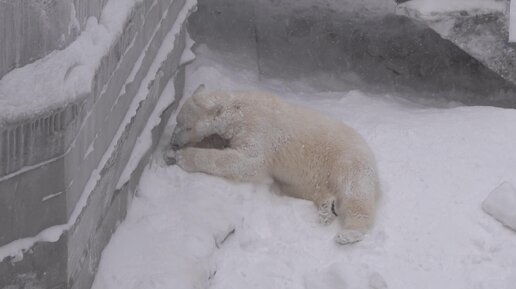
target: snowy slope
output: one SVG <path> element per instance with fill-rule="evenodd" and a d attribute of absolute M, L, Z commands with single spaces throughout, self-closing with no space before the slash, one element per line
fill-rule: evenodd
<path fill-rule="evenodd" d="M 516 282 L 516 235 L 481 210 L 481 204 L 491 190 L 504 181 L 516 183 L 516 111 L 489 107 L 467 107 L 438 103 L 432 105 L 412 102 L 393 96 L 368 96 L 359 91 L 323 93 L 299 83 L 284 83 L 280 81 L 257 81 L 257 77 L 239 65 L 239 60 L 221 66 L 207 50 L 201 49 L 201 53 L 188 70 L 186 96 L 202 82 L 209 88 L 258 88 L 276 92 L 288 101 L 316 109 L 345 122 L 358 130 L 370 144 L 377 157 L 384 192 L 376 226 L 363 242 L 349 246 L 337 246 L 332 239 L 338 224 L 324 227 L 318 224 L 315 206 L 308 202 L 275 194 L 267 185 L 237 184 L 202 174 L 188 174 L 175 166 L 167 167 L 158 159 L 146 170 L 126 220 L 121 225 L 103 254 L 94 289 L 199 288 L 241 289 L 286 288 L 326 289 L 335 288 L 401 288 L 436 289 L 483 288 L 514 289 Z"/>

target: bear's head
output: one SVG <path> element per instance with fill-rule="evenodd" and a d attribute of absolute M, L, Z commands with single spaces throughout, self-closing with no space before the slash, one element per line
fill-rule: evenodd
<path fill-rule="evenodd" d="M 177 124 L 172 136 L 171 143 L 172 149 L 177 150 L 187 145 L 201 142 L 205 138 L 211 135 L 216 134 L 223 135 L 227 129 L 229 122 L 233 121 L 233 117 L 229 117 L 227 107 L 228 100 L 232 97 L 227 93 L 221 92 L 206 92 L 202 84 L 185 103 L 181 108 L 176 118 Z"/>

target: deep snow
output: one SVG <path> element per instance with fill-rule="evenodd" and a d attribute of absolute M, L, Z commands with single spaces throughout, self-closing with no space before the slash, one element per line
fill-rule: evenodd
<path fill-rule="evenodd" d="M 516 110 L 487 107 L 465 107 L 454 104 L 416 102 L 389 95 L 366 95 L 360 91 L 340 92 L 318 92 L 316 88 L 305 86 L 301 80 L 297 83 L 268 80 L 260 81 L 236 59 L 233 63 L 218 64 L 219 57 L 204 49 L 198 49 L 198 59 L 188 67 L 186 95 L 190 95 L 199 84 L 204 83 L 209 88 L 236 89 L 262 89 L 275 92 L 290 102 L 316 109 L 345 122 L 359 131 L 369 143 L 376 155 L 382 182 L 383 194 L 375 227 L 362 242 L 347 246 L 337 246 L 332 239 L 337 230 L 337 223 L 325 227 L 318 224 L 316 209 L 310 202 L 278 195 L 265 184 L 238 184 L 203 174 L 189 174 L 177 167 L 164 165 L 159 152 L 146 170 L 125 221 L 121 224 L 104 252 L 93 289 L 200 288 L 242 289 L 285 288 L 327 289 L 334 288 L 367 288 L 514 289 L 516 282 L 516 234 L 483 212 L 481 205 L 491 190 L 505 181 L 516 184 Z M 169 137 L 175 121 L 172 121 L 164 138 Z"/>

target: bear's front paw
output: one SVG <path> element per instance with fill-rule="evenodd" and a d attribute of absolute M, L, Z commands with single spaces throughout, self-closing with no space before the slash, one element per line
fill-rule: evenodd
<path fill-rule="evenodd" d="M 176 164 L 186 171 L 188 172 L 192 172 L 196 171 L 194 162 L 192 154 L 190 153 L 188 148 L 184 149 L 181 149 L 175 152 L 175 158 Z"/>
<path fill-rule="evenodd" d="M 176 156 L 176 152 L 172 150 L 169 150 L 164 153 L 164 159 L 166 164 L 170 166 L 173 165 L 175 165 L 177 162 Z"/>
<path fill-rule="evenodd" d="M 360 241 L 364 239 L 365 234 L 364 232 L 356 230 L 344 230 L 336 235 L 335 238 L 335 242 L 336 242 L 341 245 L 343 245 L 355 243 Z"/>

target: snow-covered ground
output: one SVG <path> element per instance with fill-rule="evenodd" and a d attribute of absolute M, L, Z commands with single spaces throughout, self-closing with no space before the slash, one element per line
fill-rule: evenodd
<path fill-rule="evenodd" d="M 451 33 L 453 29 L 458 29 L 455 25 L 456 20 L 469 16 L 473 16 L 488 15 L 494 13 L 505 13 L 508 5 L 506 0 L 412 0 L 398 5 L 396 9 L 397 13 L 408 16 L 412 18 L 421 20 L 426 23 L 440 34 L 446 37 Z M 488 37 L 487 42 L 495 41 Z M 478 36 L 473 38 L 478 41 Z M 480 38 L 480 40 L 487 40 Z"/>
<path fill-rule="evenodd" d="M 354 127 L 366 138 L 376 155 L 382 180 L 383 194 L 375 227 L 362 242 L 348 246 L 338 246 L 332 239 L 338 228 L 336 223 L 326 227 L 319 225 L 315 208 L 310 202 L 278 195 L 265 184 L 238 184 L 207 175 L 186 173 L 176 166 L 166 167 L 158 154 L 145 172 L 126 219 L 119 227 L 103 254 L 93 289 L 200 288 L 234 289 L 295 288 L 317 289 L 366 288 L 514 289 L 516 282 L 516 234 L 482 211 L 482 203 L 489 193 L 503 182 L 516 183 L 516 110 L 487 107 L 469 107 L 440 103 L 416 102 L 389 95 L 366 95 L 360 91 L 340 92 L 319 92 L 300 81 L 296 83 L 268 80 L 260 80 L 237 59 L 232 63 L 217 63 L 220 58 L 201 48 L 197 60 L 188 68 L 186 95 L 190 95 L 199 84 L 204 83 L 209 88 L 238 89 L 262 89 L 275 92 L 291 102 L 321 111 Z M 173 120 L 168 130 L 168 138 L 173 125 Z"/>

